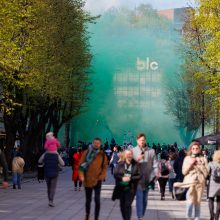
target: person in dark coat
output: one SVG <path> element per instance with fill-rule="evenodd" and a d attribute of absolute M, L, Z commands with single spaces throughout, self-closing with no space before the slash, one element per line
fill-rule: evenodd
<path fill-rule="evenodd" d="M 119 191 L 120 207 L 123 219 L 124 220 L 131 220 L 132 208 L 131 206 L 135 196 L 137 187 L 138 181 L 141 177 L 140 171 L 138 163 L 133 160 L 133 152 L 130 150 L 126 150 L 125 153 L 125 160 L 120 162 L 116 167 L 114 171 L 114 176 L 116 180 L 116 186 L 120 187 L 119 188 Z"/>
<path fill-rule="evenodd" d="M 165 200 L 165 193 L 166 185 L 168 181 L 169 175 L 172 169 L 170 162 L 168 159 L 168 156 L 166 152 L 164 152 L 161 154 L 161 158 L 158 162 L 158 182 L 160 187 L 161 199 L 161 200 Z"/>
<path fill-rule="evenodd" d="M 49 204 L 47 204 L 51 207 L 54 207 L 54 203 L 53 202 L 56 189 L 57 182 L 58 178 L 59 170 L 59 165 L 63 166 L 65 165 L 64 162 L 60 156 L 56 151 L 52 151 L 54 152 L 47 152 L 41 156 L 41 157 L 38 162 L 44 164 L 44 174 L 46 179 L 48 196 Z"/>
<path fill-rule="evenodd" d="M 184 149 L 183 149 L 179 151 L 179 154 L 176 160 L 175 160 L 173 165 L 174 171 L 176 174 L 176 180 L 174 181 L 179 182 L 183 182 L 184 176 L 182 172 L 182 168 L 184 159 L 186 155 L 186 153 Z"/>
<path fill-rule="evenodd" d="M 2 166 L 3 170 L 3 177 L 4 177 L 2 185 L 3 188 L 7 188 L 8 186 L 8 167 L 5 156 L 4 152 L 0 149 L 0 165 Z"/>

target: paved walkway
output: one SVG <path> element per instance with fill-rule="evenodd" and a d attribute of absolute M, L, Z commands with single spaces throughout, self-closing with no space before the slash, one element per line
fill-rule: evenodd
<path fill-rule="evenodd" d="M 0 189 L 0 220 L 74 220 L 84 220 L 84 191 L 80 192 L 75 192 L 71 179 L 71 168 L 67 168 L 60 174 L 55 200 L 55 208 L 48 207 L 48 204 L 46 194 L 46 186 L 45 182 L 39 184 L 37 180 L 31 180 L 22 184 L 22 190 L 14 190 L 10 188 L 6 190 Z M 146 213 L 145 220 L 168 220 L 172 219 L 183 220 L 185 215 L 185 202 L 173 201 L 167 193 L 165 201 L 160 201 L 160 196 L 157 190 L 150 192 L 148 209 Z M 122 219 L 119 208 L 119 203 L 111 201 L 111 197 L 114 180 L 110 177 L 109 177 L 103 186 L 102 192 L 100 220 L 118 220 Z M 208 206 L 204 195 L 204 200 L 202 203 L 202 208 L 201 219 L 207 220 L 209 219 Z M 132 220 L 136 220 L 135 200 L 133 206 L 133 213 Z"/>

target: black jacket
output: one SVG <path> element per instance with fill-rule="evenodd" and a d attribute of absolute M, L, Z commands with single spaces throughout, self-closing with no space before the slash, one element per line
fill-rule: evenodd
<path fill-rule="evenodd" d="M 46 153 L 44 157 L 44 168 L 45 176 L 50 178 L 57 177 L 58 175 L 58 169 L 59 171 L 58 162 L 58 154 Z"/>
<path fill-rule="evenodd" d="M 131 181 L 129 183 L 130 188 L 133 195 L 135 195 L 137 187 L 138 182 L 141 177 L 140 168 L 139 169 L 139 164 L 133 160 L 132 159 L 131 165 L 132 163 L 131 176 Z M 125 172 L 125 162 L 123 161 L 124 162 L 120 162 L 116 167 L 114 172 L 114 176 L 116 180 L 116 185 L 117 185 L 121 182 Z"/>
<path fill-rule="evenodd" d="M 4 181 L 8 181 L 8 167 L 4 153 L 0 148 L 0 165 L 2 166 L 3 170 Z"/>

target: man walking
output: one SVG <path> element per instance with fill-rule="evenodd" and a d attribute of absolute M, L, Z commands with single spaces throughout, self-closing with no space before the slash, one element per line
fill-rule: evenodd
<path fill-rule="evenodd" d="M 86 215 L 85 220 L 89 220 L 91 204 L 93 189 L 95 193 L 95 220 L 98 220 L 99 216 L 100 208 L 100 203 L 101 189 L 102 181 L 106 178 L 108 165 L 108 160 L 104 152 L 101 148 L 101 139 L 99 138 L 95 138 L 92 145 L 90 145 L 89 149 L 83 152 L 80 162 L 79 171 L 79 175 L 82 182 L 84 183 L 86 199 Z"/>
<path fill-rule="evenodd" d="M 151 182 L 158 173 L 157 162 L 155 151 L 146 147 L 146 138 L 145 134 L 141 133 L 136 137 L 137 142 L 137 146 L 133 149 L 133 154 L 134 160 L 135 160 L 139 163 L 140 167 L 141 176 L 142 176 L 138 183 L 138 186 L 136 194 L 136 204 L 137 216 L 139 220 L 142 220 L 145 214 L 146 208 L 147 208 L 148 192 L 149 183 Z"/>

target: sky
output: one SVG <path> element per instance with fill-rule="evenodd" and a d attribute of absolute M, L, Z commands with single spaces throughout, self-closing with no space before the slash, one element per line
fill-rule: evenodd
<path fill-rule="evenodd" d="M 185 7 L 189 5 L 192 5 L 192 1 L 194 0 L 85 0 L 86 2 L 85 9 L 93 13 L 98 13 L 100 14 L 105 11 L 113 7 L 127 6 L 132 7 L 138 6 L 141 3 L 150 4 L 156 9 L 163 9 L 178 8 Z"/>

